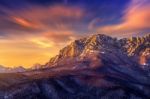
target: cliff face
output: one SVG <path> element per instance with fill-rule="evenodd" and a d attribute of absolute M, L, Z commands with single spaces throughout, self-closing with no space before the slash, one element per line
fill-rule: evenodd
<path fill-rule="evenodd" d="M 58 55 L 51 59 L 50 60 L 48 64 L 49 65 L 59 62 L 59 60 L 71 58 L 78 57 L 82 56 L 82 55 L 91 51 L 91 52 L 94 51 L 102 51 L 106 49 L 108 49 L 108 50 L 112 48 L 114 49 L 116 47 L 117 49 L 118 44 L 117 44 L 117 40 L 108 36 L 103 35 L 99 34 L 100 35 L 95 35 L 85 38 L 78 40 L 77 40 L 73 42 L 72 43 L 61 50 L 60 51 Z M 116 43 L 117 45 L 115 45 Z"/>
<path fill-rule="evenodd" d="M 150 50 L 150 35 L 147 35 L 143 37 L 138 37 L 126 38 L 118 40 L 115 38 L 110 37 L 105 35 L 100 34 L 96 34 L 98 35 L 95 35 L 72 42 L 72 43 L 61 50 L 60 50 L 59 54 L 51 59 L 50 60 L 47 64 L 47 68 L 49 66 L 55 65 L 54 64 L 59 62 L 60 61 L 65 59 L 78 57 L 79 58 L 86 53 L 93 52 L 93 51 L 97 51 L 101 53 L 104 53 L 110 51 L 118 51 L 118 50 L 130 57 L 135 58 L 135 59 L 139 64 L 144 65 L 149 64 Z"/>

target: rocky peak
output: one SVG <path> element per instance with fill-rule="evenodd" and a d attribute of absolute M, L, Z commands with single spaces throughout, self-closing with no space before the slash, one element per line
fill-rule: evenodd
<path fill-rule="evenodd" d="M 69 45 L 67 46 L 61 50 L 60 51 L 58 55 L 50 59 L 50 60 L 47 65 L 50 66 L 52 64 L 56 63 L 60 60 L 72 58 L 86 56 L 87 53 L 95 52 L 111 54 L 109 53 L 112 52 L 114 53 L 117 52 L 123 53 L 130 57 L 130 56 L 134 56 L 138 57 L 138 61 L 140 61 L 141 54 L 142 55 L 143 55 L 142 53 L 150 53 L 148 52 L 144 52 L 147 51 L 150 47 L 150 35 L 148 35 L 141 37 L 137 37 L 125 38 L 118 40 L 117 38 L 113 38 L 109 36 L 102 34 L 96 34 L 91 36 L 77 40 L 76 40 Z M 149 54 L 145 54 L 147 55 Z M 146 57 L 148 56 L 144 56 Z"/>
<path fill-rule="evenodd" d="M 60 51 L 58 55 L 50 59 L 50 62 L 48 64 L 49 66 L 52 62 L 52 64 L 55 63 L 60 60 L 67 58 L 72 58 L 80 56 L 86 53 L 88 53 L 92 51 L 92 52 L 95 51 L 106 51 L 112 49 L 119 49 L 119 44 L 117 39 L 115 38 L 113 38 L 109 36 L 107 36 L 103 34 L 98 34 L 94 35 L 84 38 L 77 40 L 76 40 L 69 45 L 65 47 L 61 50 Z"/>
<path fill-rule="evenodd" d="M 97 50 L 105 47 L 108 47 L 108 45 L 113 46 L 114 46 L 114 44 L 116 40 L 116 39 L 109 36 L 108 36 L 101 34 L 95 34 L 97 35 L 93 35 L 87 38 L 85 42 L 85 49 Z"/>
<path fill-rule="evenodd" d="M 115 40 L 115 39 L 112 38 L 108 36 L 101 34 L 97 34 L 95 35 L 89 36 L 89 37 L 77 40 L 76 40 L 69 45 L 64 48 L 61 50 L 60 51 L 59 55 L 64 58 L 65 57 L 75 57 L 81 54 L 83 50 L 89 49 L 94 50 L 95 50 L 99 49 L 107 45 L 108 44 L 110 45 L 111 42 L 113 44 Z"/>
<path fill-rule="evenodd" d="M 149 34 L 147 35 L 146 35 L 142 37 L 137 37 L 125 38 L 120 40 L 122 47 L 122 49 L 126 52 L 128 56 L 133 57 L 135 57 L 138 63 L 142 65 L 148 65 L 150 60 L 150 34 Z"/>
<path fill-rule="evenodd" d="M 150 48 L 150 42 L 149 44 L 150 40 L 150 34 L 147 35 L 142 37 L 133 37 L 125 39 L 123 39 L 119 40 L 121 41 L 123 45 L 122 45 L 125 51 L 127 52 L 129 56 L 140 55 L 141 53 L 142 50 L 143 52 L 146 48 Z"/>

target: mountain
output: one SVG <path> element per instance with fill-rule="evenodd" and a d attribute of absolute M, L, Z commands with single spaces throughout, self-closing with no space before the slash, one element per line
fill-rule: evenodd
<path fill-rule="evenodd" d="M 106 54 L 109 52 L 113 52 L 118 51 L 126 55 L 135 59 L 137 63 L 141 64 L 142 65 L 147 65 L 149 64 L 150 52 L 150 34 L 143 37 L 135 37 L 119 39 L 113 38 L 112 37 L 101 34 L 98 34 L 90 36 L 89 37 L 78 40 L 77 40 L 73 42 L 72 43 L 61 50 L 60 51 L 58 55 L 50 59 L 50 61 L 45 65 L 49 67 L 50 66 L 58 64 L 59 62 L 63 60 L 77 57 L 80 58 L 86 54 L 86 53 L 90 53 L 96 51 L 94 52 L 99 52 L 105 54 Z"/>
<path fill-rule="evenodd" d="M 5 72 L 9 69 L 4 67 L 5 66 L 0 65 L 0 72 Z"/>
<path fill-rule="evenodd" d="M 148 49 L 150 48 L 150 42 L 149 44 L 150 40 L 150 34 L 142 37 L 132 37 L 128 39 L 126 39 L 126 41 L 124 42 L 126 42 L 124 46 L 124 48 L 126 48 L 128 54 L 131 55 L 139 55 L 141 51 L 145 51 L 143 50 Z"/>
<path fill-rule="evenodd" d="M 114 38 L 101 34 L 96 34 L 98 35 L 93 35 L 82 39 L 76 40 L 69 45 L 62 49 L 57 56 L 53 57 L 50 61 L 45 64 L 45 67 L 40 69 L 38 64 L 38 69 L 24 72 L 20 73 L 16 73 L 0 74 L 0 96 L 3 99 L 150 99 L 150 78 L 149 71 L 147 71 L 146 67 L 149 67 L 149 43 L 150 37 L 149 35 L 142 37 L 138 37 L 119 39 Z"/>
<path fill-rule="evenodd" d="M 146 35 L 142 37 L 132 37 L 128 39 L 121 39 L 121 42 L 123 42 L 122 44 L 123 48 L 127 54 L 129 56 L 133 58 L 141 65 L 143 66 L 140 66 L 144 69 L 149 71 L 150 69 L 150 34 Z"/>
<path fill-rule="evenodd" d="M 30 69 L 33 70 L 37 70 L 43 68 L 44 66 L 38 63 L 34 64 Z"/>
<path fill-rule="evenodd" d="M 19 72 L 23 72 L 27 70 L 21 66 L 15 67 L 16 68 L 11 68 L 0 65 L 0 73 L 10 73 Z"/>
<path fill-rule="evenodd" d="M 93 35 L 89 37 L 78 40 L 77 40 L 73 42 L 72 43 L 61 50 L 60 51 L 58 55 L 51 59 L 50 60 L 48 64 L 46 65 L 51 66 L 51 64 L 53 64 L 57 63 L 62 60 L 70 58 L 74 58 L 76 57 L 80 58 L 87 54 L 88 53 L 97 52 L 97 51 L 101 53 L 109 52 L 110 51 L 117 50 L 121 48 L 116 38 L 112 38 L 108 36 L 100 34 L 96 35 Z"/>
<path fill-rule="evenodd" d="M 21 66 L 16 66 L 18 67 L 12 68 L 11 67 L 10 72 L 25 72 L 27 70 L 25 68 Z"/>

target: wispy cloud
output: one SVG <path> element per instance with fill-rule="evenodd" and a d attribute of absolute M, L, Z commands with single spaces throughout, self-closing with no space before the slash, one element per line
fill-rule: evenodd
<path fill-rule="evenodd" d="M 2 28 L 1 31 L 0 35 L 3 35 L 9 37 L 9 39 L 15 39 L 22 38 L 22 40 L 24 40 L 28 39 L 28 42 L 31 42 L 39 47 L 46 47 L 44 48 L 50 47 L 59 46 L 63 45 L 68 42 L 72 41 L 72 38 L 76 38 L 78 34 L 73 30 L 73 25 L 75 25 L 76 21 L 80 21 L 83 17 L 84 16 L 84 12 L 83 9 L 76 7 L 67 6 L 61 5 L 46 6 L 46 7 L 41 6 L 37 6 L 33 5 L 35 6 L 28 6 L 27 8 L 19 10 L 16 10 L 12 12 L 9 10 L 2 8 L 4 9 L 3 11 L 9 15 L 5 18 L 4 16 L 2 19 L 0 19 L 1 22 L 4 18 L 6 25 L 2 26 L 6 28 Z M 0 28 L 2 27 L 1 25 Z"/>
<path fill-rule="evenodd" d="M 132 0 L 132 2 L 130 4 L 124 12 L 124 16 L 122 18 L 122 22 L 121 22 L 117 24 L 103 26 L 98 28 L 97 31 L 101 32 L 110 33 L 127 33 L 128 36 L 128 33 L 134 33 L 141 32 L 141 31 L 146 29 L 150 29 L 150 10 L 149 12 L 150 7 L 150 3 L 148 3 L 148 0 Z"/>
<path fill-rule="evenodd" d="M 26 19 L 27 22 L 27 19 L 29 23 L 29 21 L 38 24 L 36 25 L 41 24 L 46 27 L 50 26 L 54 26 L 56 23 L 56 25 L 60 23 L 65 24 L 69 21 L 69 22 L 72 21 L 72 22 L 76 20 L 76 21 L 81 19 L 83 17 L 83 13 L 82 9 L 75 7 L 67 7 L 60 5 L 56 5 L 52 6 L 45 7 L 39 6 L 35 6 L 29 7 L 26 9 L 20 11 L 20 10 L 16 12 L 17 14 L 16 16 L 15 14 L 12 16 L 20 17 L 22 19 Z"/>
<path fill-rule="evenodd" d="M 32 29 L 40 28 L 37 24 L 33 23 L 32 22 L 22 18 L 18 17 L 12 17 L 12 21 L 17 24 L 24 27 L 29 28 L 34 28 Z"/>
<path fill-rule="evenodd" d="M 16 31 L 28 34 L 30 30 L 30 34 L 32 31 L 34 34 L 49 30 L 50 29 L 61 30 L 59 31 L 64 30 L 64 28 L 70 29 L 71 28 L 76 27 L 76 22 L 80 22 L 84 15 L 84 13 L 83 9 L 76 7 L 60 5 L 46 6 L 47 7 L 42 6 L 32 5 L 20 10 L 16 10 L 12 11 L 8 9 L 2 7 L 2 10 L 0 10 L 7 14 L 6 15 L 1 17 L 0 22 L 3 24 L 0 24 L 0 30 L 5 32 L 1 32 L 0 35 L 2 35 L 2 33 L 5 33 L 6 36 L 7 32 L 9 35 L 16 35 L 14 34 L 18 32 L 14 32 L 15 31 Z M 11 32 L 12 30 L 13 32 Z M 16 34 L 18 35 L 20 34 Z"/>

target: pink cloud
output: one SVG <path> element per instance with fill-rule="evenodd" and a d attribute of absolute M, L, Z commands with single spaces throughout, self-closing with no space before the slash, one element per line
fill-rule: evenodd
<path fill-rule="evenodd" d="M 35 29 L 42 27 L 40 25 L 33 22 L 20 17 L 12 17 L 12 21 L 17 24 L 23 27 Z"/>
<path fill-rule="evenodd" d="M 60 5 L 56 5 L 54 6 L 47 7 L 37 6 L 29 7 L 28 9 L 20 10 L 22 11 L 14 12 L 16 13 L 12 15 L 16 17 L 18 17 L 16 16 L 23 18 L 24 18 L 33 22 L 38 23 L 44 24 L 45 21 L 50 21 L 55 22 L 62 21 L 62 18 L 72 19 L 76 20 L 81 19 L 82 16 L 83 18 L 83 10 L 79 8 L 75 7 L 68 7 Z M 17 16 L 16 14 L 17 12 Z"/>
<path fill-rule="evenodd" d="M 150 21 L 150 4 L 146 4 L 146 1 L 148 0 L 132 0 L 131 4 L 128 7 L 124 12 L 125 15 L 123 16 L 122 21 L 121 23 L 112 25 L 109 25 L 101 27 L 98 28 L 97 31 L 104 32 L 112 33 L 117 32 L 139 32 L 145 29 L 149 29 L 150 27 L 150 23 L 149 25 Z"/>
<path fill-rule="evenodd" d="M 84 15 L 84 13 L 83 9 L 82 9 L 75 7 L 59 5 L 55 5 L 53 6 L 49 6 L 45 7 L 41 6 L 34 6 L 23 9 L 14 12 L 4 11 L 10 14 L 8 20 L 12 22 L 21 27 L 25 29 L 26 30 L 18 31 L 18 27 L 16 28 L 15 29 L 15 33 L 10 31 L 11 34 L 8 35 L 12 37 L 13 38 L 24 37 L 25 39 L 28 38 L 32 38 L 37 39 L 33 41 L 39 40 L 39 37 L 43 37 L 41 42 L 41 39 L 40 38 L 39 44 L 45 44 L 45 40 L 49 42 L 50 39 L 53 43 L 54 41 L 54 45 L 62 43 L 70 42 L 72 39 L 77 37 L 77 35 L 73 29 L 71 27 L 72 23 L 70 22 L 67 24 L 65 19 L 68 19 L 72 21 L 76 21 L 81 19 Z M 28 33 L 27 29 L 32 29 L 33 31 L 32 33 L 32 31 Z M 44 41 L 43 43 L 43 39 L 44 37 Z M 34 31 L 35 29 L 35 33 Z"/>

